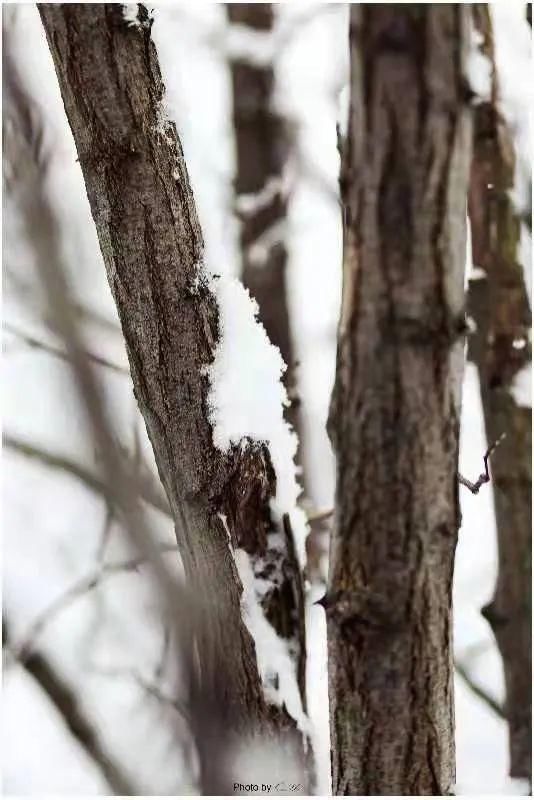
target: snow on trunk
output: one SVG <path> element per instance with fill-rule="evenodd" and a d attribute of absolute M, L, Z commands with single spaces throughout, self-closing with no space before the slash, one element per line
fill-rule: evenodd
<path fill-rule="evenodd" d="M 305 710 L 303 684 L 304 651 L 297 627 L 286 636 L 279 635 L 270 620 L 273 597 L 282 596 L 289 566 L 296 556 L 300 570 L 304 567 L 307 526 L 305 514 L 297 505 L 300 492 L 294 459 L 298 443 L 296 435 L 284 418 L 284 409 L 289 403 L 282 380 L 286 367 L 278 348 L 271 344 L 264 327 L 257 319 L 258 306 L 238 279 L 218 274 L 212 266 L 202 261 L 198 265 L 197 281 L 193 291 L 208 291 L 215 299 L 218 316 L 218 338 L 211 363 L 206 363 L 203 372 L 209 381 L 208 416 L 212 428 L 213 446 L 223 454 L 252 452 L 259 446 L 265 446 L 275 475 L 275 490 L 269 501 L 270 521 L 266 545 L 263 550 L 248 552 L 241 547 L 234 547 L 235 539 L 232 535 L 230 514 L 218 513 L 228 535 L 229 545 L 243 589 L 241 600 L 242 618 L 253 639 L 266 701 L 286 710 L 303 734 L 308 734 L 309 725 Z M 172 54 L 162 28 L 165 23 L 164 15 L 154 9 L 152 34 L 159 56 L 163 80 L 166 84 L 165 69 L 172 68 Z M 175 104 L 162 99 L 162 113 L 177 125 Z M 299 617 L 303 618 L 302 598 L 294 600 Z M 300 582 L 300 576 L 292 576 L 291 583 Z"/>

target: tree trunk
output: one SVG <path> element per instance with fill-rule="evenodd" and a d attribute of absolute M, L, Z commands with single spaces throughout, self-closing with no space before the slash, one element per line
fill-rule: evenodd
<path fill-rule="evenodd" d="M 135 394 L 153 447 L 160 476 L 169 501 L 187 579 L 200 605 L 196 634 L 203 696 L 207 707 L 219 709 L 218 724 L 205 724 L 205 735 L 226 742 L 248 733 L 279 734 L 296 729 L 288 711 L 265 698 L 252 636 L 242 618 L 240 604 L 243 588 L 232 552 L 239 547 L 258 563 L 263 558 L 266 570 L 280 569 L 281 586 L 265 595 L 262 612 L 282 639 L 291 640 L 302 699 L 305 651 L 301 579 L 288 525 L 278 524 L 282 546 L 275 554 L 267 545 L 267 534 L 276 527 L 268 504 L 274 494 L 276 478 L 267 446 L 250 441 L 225 453 L 215 449 L 207 413 L 208 378 L 203 367 L 211 362 L 218 337 L 218 310 L 215 297 L 201 279 L 203 241 L 182 151 L 174 125 L 165 118 L 162 101 L 164 92 L 147 9 L 139 4 L 135 24 L 127 24 L 121 4 L 40 4 L 39 9 L 53 57 L 65 108 L 75 141 L 109 281 L 125 337 Z"/>
<path fill-rule="evenodd" d="M 486 274 L 470 281 L 468 307 L 477 329 L 470 337 L 468 356 L 478 366 L 484 415 L 488 443 L 494 442 L 503 431 L 507 433 L 502 445 L 495 450 L 491 460 L 498 541 L 499 572 L 494 598 L 482 611 L 494 632 L 503 660 L 506 691 L 506 711 L 510 741 L 510 776 L 531 780 L 531 705 L 532 697 L 531 614 L 531 408 L 519 405 L 514 396 L 513 385 L 519 371 L 529 369 L 531 362 L 530 328 L 531 316 L 522 268 L 518 261 L 520 226 L 510 195 L 514 182 L 514 153 L 510 134 L 497 107 L 497 82 L 494 67 L 492 99 L 477 105 L 474 113 L 475 130 L 469 201 L 474 265 Z M 493 44 L 490 16 L 486 5 L 475 5 L 475 24 L 484 37 L 483 50 L 494 66 Z"/>
<path fill-rule="evenodd" d="M 231 60 L 231 71 L 233 95 L 233 116 L 236 144 L 235 207 L 241 226 L 242 281 L 259 304 L 259 316 L 271 341 L 278 347 L 288 368 L 284 380 L 291 400 L 295 395 L 293 368 L 294 364 L 286 289 L 287 252 L 284 239 L 287 214 L 287 198 L 283 183 L 289 145 L 289 132 L 284 120 L 273 106 L 274 72 L 272 64 L 259 65 L 239 56 Z M 273 30 L 273 6 L 269 3 L 229 3 L 226 8 L 231 25 L 247 26 L 251 33 L 267 35 Z M 296 430 L 297 414 L 296 404 L 292 403 L 286 410 L 286 418 Z"/>
<path fill-rule="evenodd" d="M 328 427 L 337 456 L 336 520 L 331 544 L 329 586 L 324 602 L 328 623 L 330 709 L 334 795 L 447 794 L 454 781 L 454 744 L 451 591 L 459 518 L 457 471 L 460 394 L 463 367 L 465 231 L 465 210 L 470 151 L 470 116 L 461 72 L 468 38 L 467 5 L 359 5 L 350 6 L 351 100 L 349 131 L 343 150 L 341 182 L 345 217 L 343 294 L 339 333 L 336 377 Z"/>

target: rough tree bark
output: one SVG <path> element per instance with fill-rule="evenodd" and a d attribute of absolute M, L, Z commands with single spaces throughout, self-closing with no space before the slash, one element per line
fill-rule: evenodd
<path fill-rule="evenodd" d="M 266 702 L 257 665 L 254 642 L 242 618 L 240 606 L 242 587 L 231 550 L 237 547 L 265 560 L 266 569 L 281 568 L 282 585 L 265 596 L 264 613 L 280 636 L 294 640 L 302 698 L 305 654 L 302 588 L 297 561 L 285 530 L 280 531 L 288 546 L 279 556 L 267 548 L 267 533 L 275 526 L 268 507 L 276 482 L 267 446 L 253 443 L 226 453 L 215 450 L 207 414 L 208 380 L 202 368 L 211 361 L 218 334 L 218 313 L 215 298 L 199 278 L 203 252 L 203 241 L 181 147 L 174 124 L 165 119 L 162 103 L 164 92 L 147 9 L 139 4 L 136 24 L 126 24 L 121 4 L 40 4 L 39 9 L 53 57 L 65 108 L 75 141 L 109 281 L 125 337 L 135 395 L 144 418 L 175 523 L 176 534 L 188 582 L 198 599 L 199 615 L 196 632 L 202 689 L 207 707 L 219 708 L 218 724 L 206 724 L 205 736 L 225 741 L 250 732 L 277 735 L 295 729 L 287 710 Z"/>
<path fill-rule="evenodd" d="M 468 310 L 477 327 L 469 339 L 468 356 L 478 367 L 484 416 L 488 441 L 495 441 L 503 431 L 508 435 L 494 453 L 491 461 L 498 538 L 499 572 L 494 598 L 483 610 L 496 638 L 503 660 L 506 691 L 505 711 L 509 727 L 510 776 L 531 780 L 531 716 L 532 694 L 531 619 L 531 408 L 520 406 L 514 397 L 512 386 L 520 370 L 528 369 L 531 362 L 530 326 L 531 314 L 522 268 L 518 260 L 520 225 L 511 197 L 514 181 L 514 151 L 510 134 L 497 106 L 498 84 L 495 72 L 491 21 L 487 5 L 475 4 L 474 9 L 475 25 L 484 37 L 482 49 L 493 64 L 492 97 L 476 106 L 474 114 L 474 153 L 468 204 L 472 236 L 473 263 L 486 274 L 469 283 Z"/>
<path fill-rule="evenodd" d="M 463 366 L 465 230 L 465 211 L 470 150 L 470 115 L 461 68 L 467 41 L 468 7 L 456 4 L 399 6 L 394 5 L 352 5 L 350 18 L 351 102 L 348 138 L 343 146 L 341 186 L 345 217 L 343 283 L 336 377 L 328 427 L 337 456 L 336 519 L 331 543 L 329 585 L 324 602 L 328 624 L 329 677 L 333 792 L 340 795 L 447 794 L 454 780 L 454 748 L 451 589 L 459 520 L 457 473 L 460 392 Z"/>

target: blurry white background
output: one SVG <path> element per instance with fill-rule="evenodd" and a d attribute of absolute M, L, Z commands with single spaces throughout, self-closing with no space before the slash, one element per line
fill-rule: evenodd
<path fill-rule="evenodd" d="M 127 542 L 96 484 L 98 458 L 87 436 L 68 364 L 58 353 L 63 346 L 49 329 L 46 305 L 36 276 L 39 265 L 32 231 L 27 229 L 24 194 L 15 187 L 25 167 L 5 145 L 4 170 L 15 189 L 4 188 L 3 245 L 4 348 L 3 365 L 3 616 L 14 648 L 29 637 L 73 695 L 97 735 L 98 745 L 137 794 L 178 794 L 193 791 L 184 765 L 185 747 L 176 746 L 176 731 L 186 730 L 164 690 L 173 680 L 173 660 L 165 658 L 167 638 L 158 614 L 158 596 L 144 567 L 102 572 L 102 564 L 120 565 L 133 557 Z M 336 327 L 340 297 L 341 231 L 337 198 L 338 156 L 335 138 L 347 68 L 347 10 L 339 5 L 287 3 L 278 7 L 276 64 L 277 102 L 289 120 L 295 137 L 287 242 L 289 253 L 288 288 L 298 373 L 306 480 L 312 507 L 322 509 L 332 506 L 335 467 L 324 427 L 334 372 Z M 153 476 L 156 472 L 144 425 L 134 400 L 121 333 L 106 277 L 76 155 L 39 16 L 34 5 L 3 6 L 4 49 L 33 103 L 47 165 L 43 186 L 61 232 L 61 252 L 90 352 L 113 366 L 98 366 L 120 445 Z M 220 272 L 239 273 L 239 228 L 231 210 L 235 164 L 228 58 L 231 47 L 223 5 L 191 3 L 158 7 L 154 32 L 168 94 L 176 118 L 204 232 L 208 262 Z M 112 789 L 102 770 L 68 728 L 64 718 L 29 671 L 6 655 L 3 672 L 3 789 L 6 794 L 108 794 Z M 475 497 L 461 487 L 463 522 L 458 545 L 454 589 L 456 659 L 499 705 L 504 701 L 502 667 L 491 631 L 479 610 L 492 596 L 496 573 L 495 524 L 490 484 Z M 506 722 L 457 675 L 456 688 L 457 793 L 517 793 L 522 787 L 509 781 Z M 501 3 L 494 13 L 505 113 L 514 124 L 522 181 L 528 171 L 529 39 L 523 3 Z M 308 690 L 322 793 L 329 793 L 329 767 L 325 625 L 321 607 L 308 608 L 310 646 Z M 466 365 L 459 468 L 466 476 L 478 476 L 486 443 L 475 367 Z M 175 544 L 170 517 L 147 504 L 154 533 L 162 543 Z M 100 576 L 92 589 L 64 594 L 95 574 Z"/>

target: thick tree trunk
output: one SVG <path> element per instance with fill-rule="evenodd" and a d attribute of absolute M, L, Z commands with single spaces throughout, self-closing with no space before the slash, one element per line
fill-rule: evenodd
<path fill-rule="evenodd" d="M 270 339 L 280 350 L 288 369 L 284 379 L 289 396 L 293 398 L 295 394 L 293 369 L 294 363 L 286 288 L 287 252 L 284 239 L 287 213 L 287 199 L 283 183 L 289 145 L 289 133 L 284 120 L 273 106 L 274 84 L 275 78 L 272 64 L 260 65 L 252 63 L 244 56 L 231 59 L 231 71 L 233 95 L 233 116 L 236 144 L 235 207 L 241 226 L 242 280 L 260 307 L 259 319 L 263 322 Z M 231 25 L 247 26 L 252 34 L 270 34 L 273 28 L 273 6 L 269 3 L 229 3 L 226 8 Z M 286 409 L 286 417 L 296 430 L 297 414 L 296 403 Z"/>
<path fill-rule="evenodd" d="M 338 473 L 335 528 L 331 542 L 329 588 L 324 602 L 328 624 L 333 794 L 447 794 L 454 781 L 454 747 L 451 590 L 459 520 L 457 473 L 460 392 L 462 375 L 464 318 L 465 209 L 470 151 L 470 113 L 464 98 L 462 66 L 467 38 L 468 6 L 446 5 L 352 5 L 350 35 L 351 63 L 351 102 L 349 131 L 343 154 L 341 181 L 345 215 L 343 291 L 335 385 L 328 428 L 336 451 Z"/>
<path fill-rule="evenodd" d="M 135 393 L 151 439 L 161 480 L 167 493 L 187 578 L 198 600 L 200 611 L 196 634 L 203 696 L 208 709 L 218 707 L 220 724 L 205 723 L 205 736 L 230 742 L 232 735 L 257 732 L 278 734 L 296 728 L 286 709 L 269 703 L 263 692 L 253 639 L 241 616 L 240 602 L 243 589 L 232 553 L 236 547 L 280 570 L 281 586 L 264 597 L 263 612 L 280 637 L 291 640 L 303 697 L 304 629 L 300 575 L 289 533 L 280 527 L 281 541 L 286 543 L 276 554 L 267 548 L 267 534 L 275 525 L 268 507 L 275 490 L 275 477 L 267 446 L 254 443 L 223 453 L 215 449 L 207 413 L 208 379 L 203 368 L 211 362 L 218 335 L 218 312 L 215 297 L 201 281 L 203 241 L 181 147 L 173 124 L 165 119 L 162 102 L 164 93 L 156 52 L 150 36 L 151 21 L 145 8 L 139 4 L 136 24 L 126 24 L 121 4 L 41 4 L 39 8 L 51 50 L 67 115 L 73 133 L 106 268 L 126 342 Z"/>
<path fill-rule="evenodd" d="M 474 147 L 469 198 L 469 211 L 472 235 L 473 263 L 486 274 L 470 281 L 468 308 L 477 328 L 470 338 L 468 355 L 478 367 L 485 423 L 488 441 L 495 441 L 503 431 L 507 435 L 501 446 L 495 450 L 491 460 L 498 539 L 499 572 L 494 599 L 482 610 L 494 632 L 503 659 L 506 691 L 506 711 L 510 740 L 510 776 L 531 780 L 531 713 L 532 691 L 531 624 L 531 407 L 520 406 L 514 396 L 513 385 L 519 371 L 528 369 L 531 363 L 530 325 L 531 315 L 522 268 L 518 261 L 520 224 L 510 195 L 514 181 L 514 153 L 510 134 L 496 104 L 498 87 L 494 73 L 492 100 L 476 105 Z M 475 11 L 476 26 L 484 37 L 483 51 L 494 64 L 491 23 L 487 5 L 476 5 Z"/>

